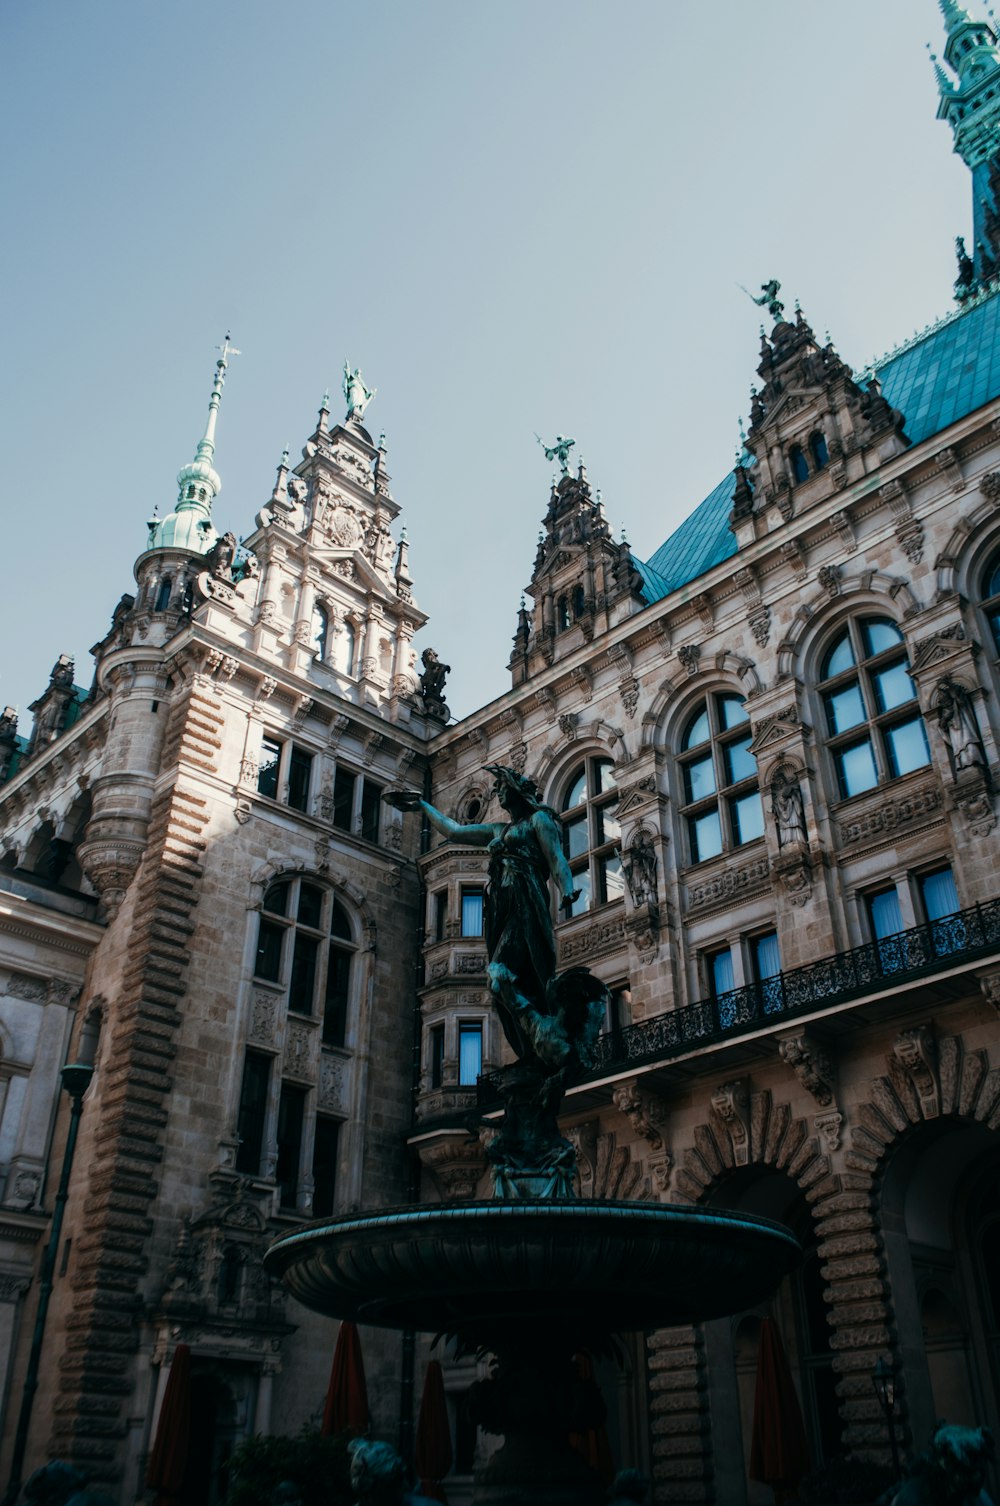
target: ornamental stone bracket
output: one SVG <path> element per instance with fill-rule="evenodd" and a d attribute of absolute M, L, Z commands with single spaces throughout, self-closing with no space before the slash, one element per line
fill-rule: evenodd
<path fill-rule="evenodd" d="M 939 1075 L 937 1045 L 931 1028 L 924 1024 L 901 1031 L 893 1043 L 893 1058 L 890 1062 L 890 1076 L 895 1077 L 894 1062 L 905 1074 L 917 1095 L 922 1117 L 927 1120 L 941 1115 L 941 1093 Z"/>
<path fill-rule="evenodd" d="M 668 1191 L 674 1160 L 666 1141 L 667 1110 L 661 1099 L 641 1091 L 636 1079 L 618 1085 L 612 1096 L 615 1107 L 627 1118 L 635 1134 L 649 1146 L 643 1161 L 660 1193 Z"/>
<path fill-rule="evenodd" d="M 979 984 L 985 1000 L 1000 1014 L 1000 970 L 995 970 L 991 972 L 985 972 L 978 975 Z"/>
<path fill-rule="evenodd" d="M 143 856 L 144 844 L 139 842 L 124 842 L 114 838 L 98 839 L 83 841 L 77 850 L 77 857 L 83 872 L 99 895 L 101 912 L 109 922 L 116 916 Z"/>
<path fill-rule="evenodd" d="M 772 862 L 772 871 L 786 893 L 792 906 L 801 907 L 808 902 L 812 894 L 812 867 L 807 847 L 802 843 L 789 848 L 782 849 Z"/>
<path fill-rule="evenodd" d="M 961 812 L 969 832 L 976 836 L 988 836 L 997 825 L 995 802 L 988 771 L 979 765 L 960 771 L 956 776 L 952 791 L 955 808 Z"/>
<path fill-rule="evenodd" d="M 836 1065 L 811 1032 L 801 1029 L 778 1037 L 778 1051 L 781 1058 L 814 1099 L 819 1108 L 826 1110 L 836 1110 L 835 1094 L 836 1088 Z"/>
<path fill-rule="evenodd" d="M 728 1137 L 732 1145 L 735 1166 L 741 1167 L 749 1165 L 750 1151 L 750 1099 L 748 1078 L 744 1077 L 726 1082 L 715 1089 L 711 1097 L 713 1116 L 724 1135 Z"/>
<path fill-rule="evenodd" d="M 417 1147 L 419 1159 L 431 1175 L 440 1192 L 443 1201 L 466 1201 L 474 1198 L 479 1183 L 487 1167 L 486 1156 L 478 1134 L 470 1137 L 465 1131 L 459 1134 L 451 1134 L 420 1142 Z"/>

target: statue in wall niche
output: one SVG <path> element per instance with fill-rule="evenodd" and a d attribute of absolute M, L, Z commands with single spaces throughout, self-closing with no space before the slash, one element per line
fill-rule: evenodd
<path fill-rule="evenodd" d="M 637 907 L 647 904 L 655 904 L 657 897 L 657 858 L 654 843 L 647 831 L 642 829 L 622 857 L 623 869 L 633 903 Z"/>
<path fill-rule="evenodd" d="M 446 679 L 451 670 L 451 666 L 444 663 L 433 648 L 428 647 L 422 652 L 421 661 L 424 667 L 420 675 L 420 694 L 424 700 L 440 704 L 444 703 L 444 688 Z"/>
<path fill-rule="evenodd" d="M 799 783 L 789 771 L 779 768 L 771 781 L 772 811 L 778 839 L 779 847 L 807 843 L 803 799 Z"/>
<path fill-rule="evenodd" d="M 968 690 L 946 674 L 938 684 L 936 695 L 936 709 L 939 727 L 949 747 L 956 775 L 966 768 L 985 768 L 985 759 L 978 727 Z"/>
<path fill-rule="evenodd" d="M 555 1117 L 564 1091 L 594 1060 L 595 1045 L 606 1015 L 608 995 L 605 986 L 582 966 L 556 973 L 556 947 L 549 900 L 549 882 L 557 886 L 560 909 L 568 916 L 579 893 L 563 851 L 561 827 L 555 811 L 542 802 L 535 782 L 506 765 L 486 765 L 495 780 L 494 795 L 507 817 L 506 821 L 462 823 L 449 818 L 413 792 L 387 791 L 386 800 L 403 811 L 422 811 L 442 837 L 463 845 L 485 848 L 489 854 L 489 882 L 484 898 L 484 933 L 488 952 L 487 981 L 504 1032 L 519 1061 L 508 1070 L 507 1115 L 489 1150 L 497 1190 L 512 1195 L 571 1196 L 575 1162 L 573 1148 L 560 1134 Z"/>
<path fill-rule="evenodd" d="M 889 1506 L 993 1506 L 992 1499 L 984 1488 L 987 1473 L 995 1453 L 994 1439 L 988 1427 L 975 1428 L 939 1423 L 933 1435 L 931 1444 L 911 1465 L 901 1486 L 889 1499 Z"/>
<path fill-rule="evenodd" d="M 351 369 L 349 360 L 345 360 L 343 380 L 343 391 L 348 407 L 345 421 L 353 420 L 359 422 L 363 419 L 366 408 L 374 398 L 377 389 L 368 389 L 364 382 L 359 368 Z"/>

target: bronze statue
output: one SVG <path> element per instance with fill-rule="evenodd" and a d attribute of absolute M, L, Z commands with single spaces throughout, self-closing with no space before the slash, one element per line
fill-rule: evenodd
<path fill-rule="evenodd" d="M 740 285 L 741 289 L 747 293 L 753 303 L 760 307 L 767 307 L 770 315 L 777 323 L 781 320 L 784 310 L 784 305 L 777 297 L 781 284 L 777 279 L 772 279 L 761 286 L 761 296 L 758 297 L 750 293 L 748 289 Z"/>
<path fill-rule="evenodd" d="M 972 1428 L 939 1422 L 929 1446 L 911 1465 L 901 1486 L 891 1497 L 890 1506 L 992 1506 L 991 1498 L 985 1489 L 986 1476 L 995 1453 L 994 1441 L 989 1429 L 984 1427 Z"/>
<path fill-rule="evenodd" d="M 505 765 L 487 765 L 495 780 L 495 794 L 508 820 L 463 824 L 446 816 L 413 792 L 388 792 L 385 799 L 401 810 L 422 810 L 434 828 L 448 840 L 489 850 L 489 882 L 484 898 L 484 930 L 489 958 L 486 977 L 504 1033 L 518 1058 L 517 1089 L 501 1131 L 488 1150 L 497 1170 L 497 1186 L 507 1186 L 518 1168 L 542 1175 L 559 1170 L 554 1182 L 566 1196 L 567 1173 L 571 1180 L 572 1147 L 560 1136 L 554 1118 L 564 1090 L 593 1060 L 594 1047 L 606 1015 L 607 989 L 581 966 L 556 973 L 556 951 L 549 897 L 549 882 L 556 884 L 560 909 L 568 913 L 579 892 L 563 852 L 561 827 L 555 812 L 542 802 L 535 782 Z"/>
<path fill-rule="evenodd" d="M 452 667 L 442 662 L 434 649 L 429 647 L 422 652 L 421 661 L 424 667 L 420 675 L 420 694 L 425 700 L 440 704 L 444 703 L 444 687 L 446 678 Z"/>
<path fill-rule="evenodd" d="M 537 432 L 535 436 L 541 446 L 548 462 L 559 461 L 561 475 L 565 476 L 569 474 L 568 458 L 570 449 L 575 445 L 575 440 L 557 436 L 552 446 L 546 446 Z"/>
<path fill-rule="evenodd" d="M 376 389 L 367 389 L 359 369 L 351 369 L 349 359 L 344 364 L 343 389 L 348 408 L 345 421 L 356 421 L 360 423 L 364 416 L 365 410 L 376 394 Z"/>

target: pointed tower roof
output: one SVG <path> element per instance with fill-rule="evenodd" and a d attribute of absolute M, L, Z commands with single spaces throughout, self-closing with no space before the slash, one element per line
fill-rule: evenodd
<path fill-rule="evenodd" d="M 173 510 L 163 518 L 150 520 L 148 549 L 173 548 L 206 554 L 217 537 L 212 521 L 212 505 L 222 486 L 221 480 L 213 465 L 217 419 L 229 358 L 240 353 L 231 344 L 227 333 L 217 362 L 205 430 L 197 445 L 193 459 L 178 472 L 178 498 Z"/>

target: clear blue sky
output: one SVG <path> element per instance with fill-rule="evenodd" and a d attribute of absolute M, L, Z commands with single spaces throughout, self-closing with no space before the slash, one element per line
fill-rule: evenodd
<path fill-rule="evenodd" d="M 216 345 L 228 327 L 244 355 L 232 363 L 219 425 L 217 526 L 248 534 L 285 443 L 297 458 L 326 385 L 336 390 L 345 354 L 379 390 L 368 423 L 387 434 L 394 492 L 408 527 L 416 595 L 432 622 L 420 639 L 454 666 L 448 700 L 460 715 L 503 690 L 519 595 L 529 576 L 551 472 L 532 435 L 573 434 L 612 521 L 646 557 L 729 468 L 757 357 L 759 315 L 736 286 L 774 277 L 857 366 L 950 308 L 954 235 L 969 228 L 970 180 L 941 121 L 924 42 L 943 40 L 936 0 L 721 0 L 493 0 L 294 0 L 42 1 L 2 6 L 6 314 L 0 421 L 7 458 L 0 701 L 28 707 L 60 651 L 75 653 L 80 683 L 141 549 L 153 504 L 167 511 L 203 423 Z"/>

